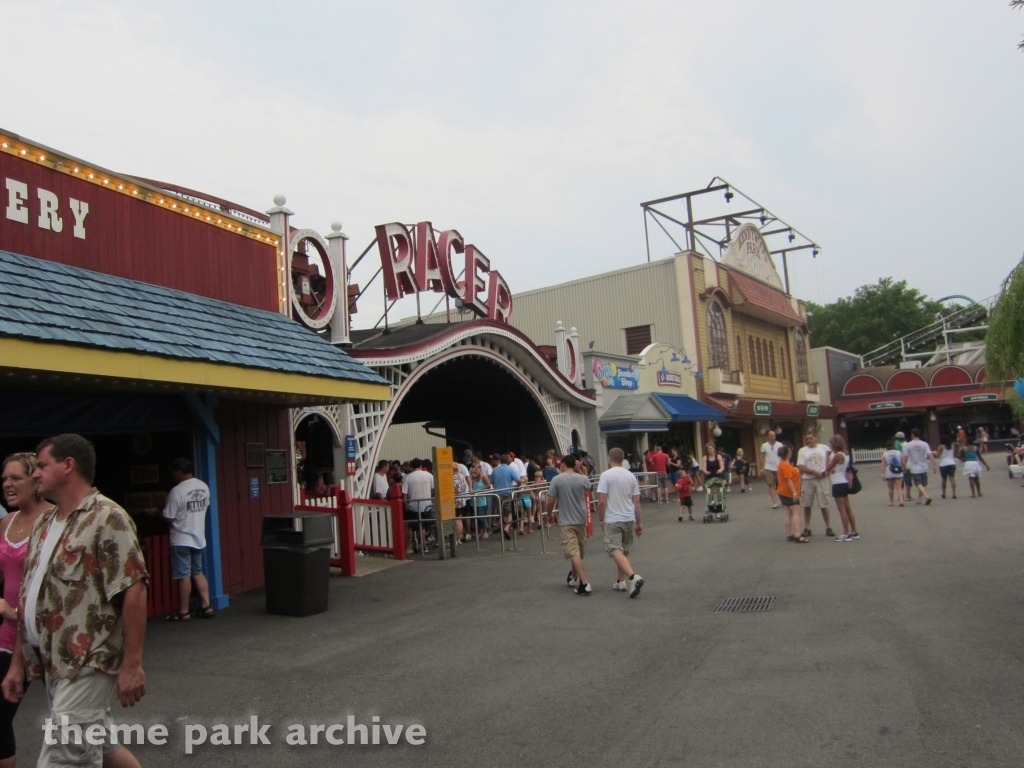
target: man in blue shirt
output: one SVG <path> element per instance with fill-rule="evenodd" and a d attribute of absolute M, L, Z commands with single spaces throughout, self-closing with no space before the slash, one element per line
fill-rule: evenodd
<path fill-rule="evenodd" d="M 500 464 L 493 469 L 491 476 L 492 487 L 497 491 L 501 499 L 503 522 L 503 534 L 506 539 L 511 539 L 510 531 L 513 517 L 514 502 L 512 496 L 512 489 L 520 484 L 521 480 L 519 472 L 510 465 L 511 458 L 507 453 L 500 456 Z"/>

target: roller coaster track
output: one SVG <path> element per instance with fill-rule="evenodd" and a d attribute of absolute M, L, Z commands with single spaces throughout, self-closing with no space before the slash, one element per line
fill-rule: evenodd
<path fill-rule="evenodd" d="M 987 299 L 964 306 L 926 326 L 916 330 L 865 354 L 862 358 L 863 366 L 896 365 L 908 354 L 925 350 L 932 347 L 938 342 L 946 343 L 946 335 L 949 331 L 976 326 L 987 318 L 988 313 L 998 296 L 993 296 Z"/>

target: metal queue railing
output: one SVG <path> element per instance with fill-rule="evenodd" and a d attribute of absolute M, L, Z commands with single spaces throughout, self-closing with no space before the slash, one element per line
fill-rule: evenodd
<path fill-rule="evenodd" d="M 505 523 L 502 503 L 510 500 L 512 518 L 510 523 L 511 551 L 522 551 L 518 544 L 518 531 L 520 524 L 528 520 L 522 500 L 529 494 L 532 502 L 529 508 L 535 520 L 539 515 L 539 528 L 542 552 L 548 554 L 547 545 L 550 538 L 550 529 L 559 524 L 553 519 L 549 522 L 546 506 L 546 496 L 542 493 L 548 486 L 547 481 L 520 485 L 507 490 L 487 489 L 456 495 L 456 503 L 464 499 L 468 504 L 456 509 L 457 519 L 465 525 L 472 520 L 477 533 L 473 537 L 478 553 L 480 549 L 480 529 L 484 526 L 490 535 L 496 535 L 499 539 L 502 554 L 506 554 L 507 546 L 503 533 Z M 658 477 L 656 472 L 633 473 L 637 478 L 642 498 L 645 491 L 657 489 Z M 417 520 L 405 520 L 406 524 L 415 526 L 417 531 L 416 541 L 421 541 L 418 531 L 421 526 L 436 523 L 436 515 L 432 509 L 430 515 L 425 517 L 423 511 L 417 511 Z M 597 489 L 600 475 L 594 475 L 591 479 L 590 507 L 592 516 L 596 516 L 598 502 Z M 421 543 L 418 554 L 422 560 L 427 556 Z M 476 503 L 480 499 L 488 499 L 487 505 L 483 506 Z M 465 507 L 472 507 L 473 514 L 464 514 Z M 435 543 L 439 548 L 446 545 L 441 539 Z M 496 534 L 493 528 L 493 523 L 496 519 L 498 523 Z"/>

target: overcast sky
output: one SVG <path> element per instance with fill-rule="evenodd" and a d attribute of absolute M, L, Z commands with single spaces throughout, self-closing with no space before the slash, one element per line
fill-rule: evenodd
<path fill-rule="evenodd" d="M 993 294 L 1024 251 L 1022 107 L 1024 12 L 1011 11 L 1004 0 L 976 0 L 740 3 L 721 0 L 646 2 L 385 3 L 135 2 L 1 2 L 5 88 L 0 104 L 0 127 L 106 167 L 189 186 L 265 211 L 278 191 L 286 194 L 298 224 L 325 232 L 340 218 L 356 253 L 368 243 L 378 222 L 431 220 L 437 228 L 456 228 L 487 255 L 516 292 L 642 262 L 646 257 L 641 201 L 702 187 L 716 174 L 724 177 L 821 244 L 821 255 L 792 258 L 793 293 L 826 303 L 884 275 L 906 280 L 933 297 L 962 293 L 979 300 Z M 360 307 L 357 326 L 376 321 L 380 300 Z M 655 258 L 669 256 L 676 248 L 651 233 Z"/>

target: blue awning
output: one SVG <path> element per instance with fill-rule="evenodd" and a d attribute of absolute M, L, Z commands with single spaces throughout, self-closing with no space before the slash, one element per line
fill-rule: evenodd
<path fill-rule="evenodd" d="M 722 421 L 728 419 L 726 414 L 687 395 L 654 394 L 659 403 L 671 414 L 673 421 L 693 422 L 704 421 Z"/>

